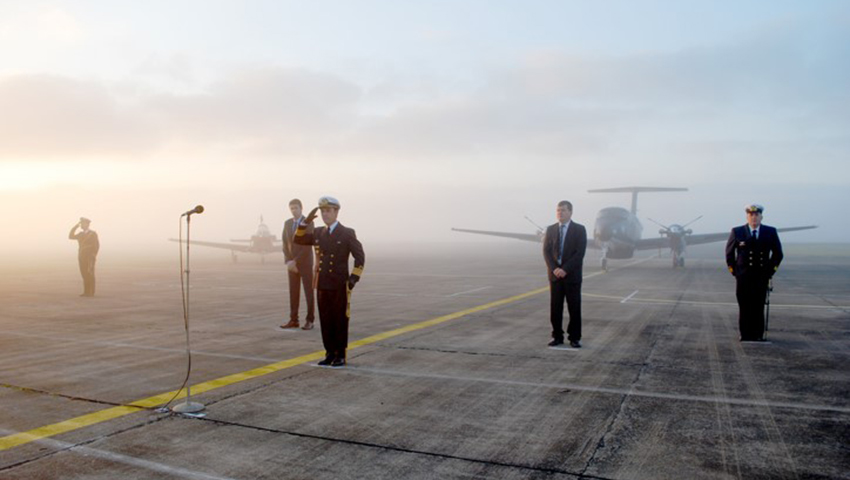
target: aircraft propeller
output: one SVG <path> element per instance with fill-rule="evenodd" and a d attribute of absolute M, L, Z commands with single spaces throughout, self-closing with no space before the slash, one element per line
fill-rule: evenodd
<path fill-rule="evenodd" d="M 663 228 L 659 230 L 659 234 L 663 236 L 675 236 L 680 237 L 694 233 L 691 229 L 686 229 L 686 227 L 692 224 L 703 217 L 703 214 L 683 225 L 673 224 L 669 226 L 660 223 L 650 218 L 647 219 Z"/>

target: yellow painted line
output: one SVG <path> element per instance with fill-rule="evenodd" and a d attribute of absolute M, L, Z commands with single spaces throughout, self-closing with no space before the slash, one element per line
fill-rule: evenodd
<path fill-rule="evenodd" d="M 13 434 L 0 438 L 0 451 L 5 450 L 41 439 L 51 437 L 117 418 L 146 409 L 153 408 L 164 404 L 178 392 L 171 391 L 132 402 L 128 405 L 109 408 L 24 432 Z M 361 339 L 349 344 L 349 350 L 401 335 L 433 326 L 472 314 L 518 301 L 550 290 L 548 286 L 525 293 L 456 312 Z M 197 394 L 206 392 L 276 372 L 299 365 L 324 358 L 325 351 L 317 351 L 305 355 L 204 382 L 191 386 L 192 391 Z M 185 390 L 178 395 L 176 399 L 185 398 Z"/>

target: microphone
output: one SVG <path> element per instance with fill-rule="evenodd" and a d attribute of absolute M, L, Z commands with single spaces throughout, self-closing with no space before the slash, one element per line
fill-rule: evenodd
<path fill-rule="evenodd" d="M 180 216 L 188 216 L 194 214 L 198 214 L 203 213 L 204 209 L 205 208 L 201 205 L 197 205 L 195 208 L 184 213 Z"/>

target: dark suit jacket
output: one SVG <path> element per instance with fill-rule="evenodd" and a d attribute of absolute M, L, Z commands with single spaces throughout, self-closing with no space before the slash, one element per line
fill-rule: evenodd
<path fill-rule="evenodd" d="M 561 268 L 567 272 L 567 276 L 562 280 L 568 283 L 582 283 L 583 264 L 587 243 L 587 234 L 584 226 L 575 222 L 570 223 L 564 243 L 564 249 L 561 263 L 558 262 L 558 251 L 560 240 L 559 223 L 555 223 L 547 228 L 543 244 L 543 254 L 547 267 L 548 276 L 550 283 L 558 280 L 553 273 L 554 268 Z"/>
<path fill-rule="evenodd" d="M 282 248 L 286 262 L 294 260 L 300 274 L 312 274 L 313 260 L 312 250 L 310 246 L 300 245 L 293 242 L 294 235 L 293 226 L 294 219 L 291 218 L 285 221 L 281 237 L 283 242 Z M 307 225 L 307 232 L 312 234 L 314 229 L 313 225 Z"/>
<path fill-rule="evenodd" d="M 357 238 L 354 230 L 344 226 L 340 222 L 331 234 L 326 227 L 317 227 L 313 233 L 308 233 L 306 227 L 300 226 L 294 238 L 294 243 L 300 245 L 318 245 L 319 260 L 317 289 L 323 290 L 346 289 L 346 282 L 356 283 L 360 279 L 365 263 L 365 255 L 361 244 Z M 348 260 L 351 255 L 354 259 L 354 269 L 349 274 Z"/>
<path fill-rule="evenodd" d="M 733 269 L 733 273 L 736 277 L 741 275 L 748 276 L 757 275 L 770 278 L 778 268 L 783 258 L 781 243 L 776 228 L 762 224 L 758 229 L 758 239 L 753 238 L 749 224 L 733 228 L 726 245 L 726 256 L 727 266 Z"/>

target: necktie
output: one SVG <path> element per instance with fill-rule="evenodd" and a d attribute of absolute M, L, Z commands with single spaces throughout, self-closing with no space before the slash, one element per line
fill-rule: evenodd
<path fill-rule="evenodd" d="M 752 235 L 757 241 L 758 237 L 758 230 L 756 229 L 755 228 L 752 232 Z"/>
<path fill-rule="evenodd" d="M 560 263 L 563 251 L 566 229 L 566 225 L 562 224 L 560 227 L 559 252 L 558 257 L 559 263 Z"/>

